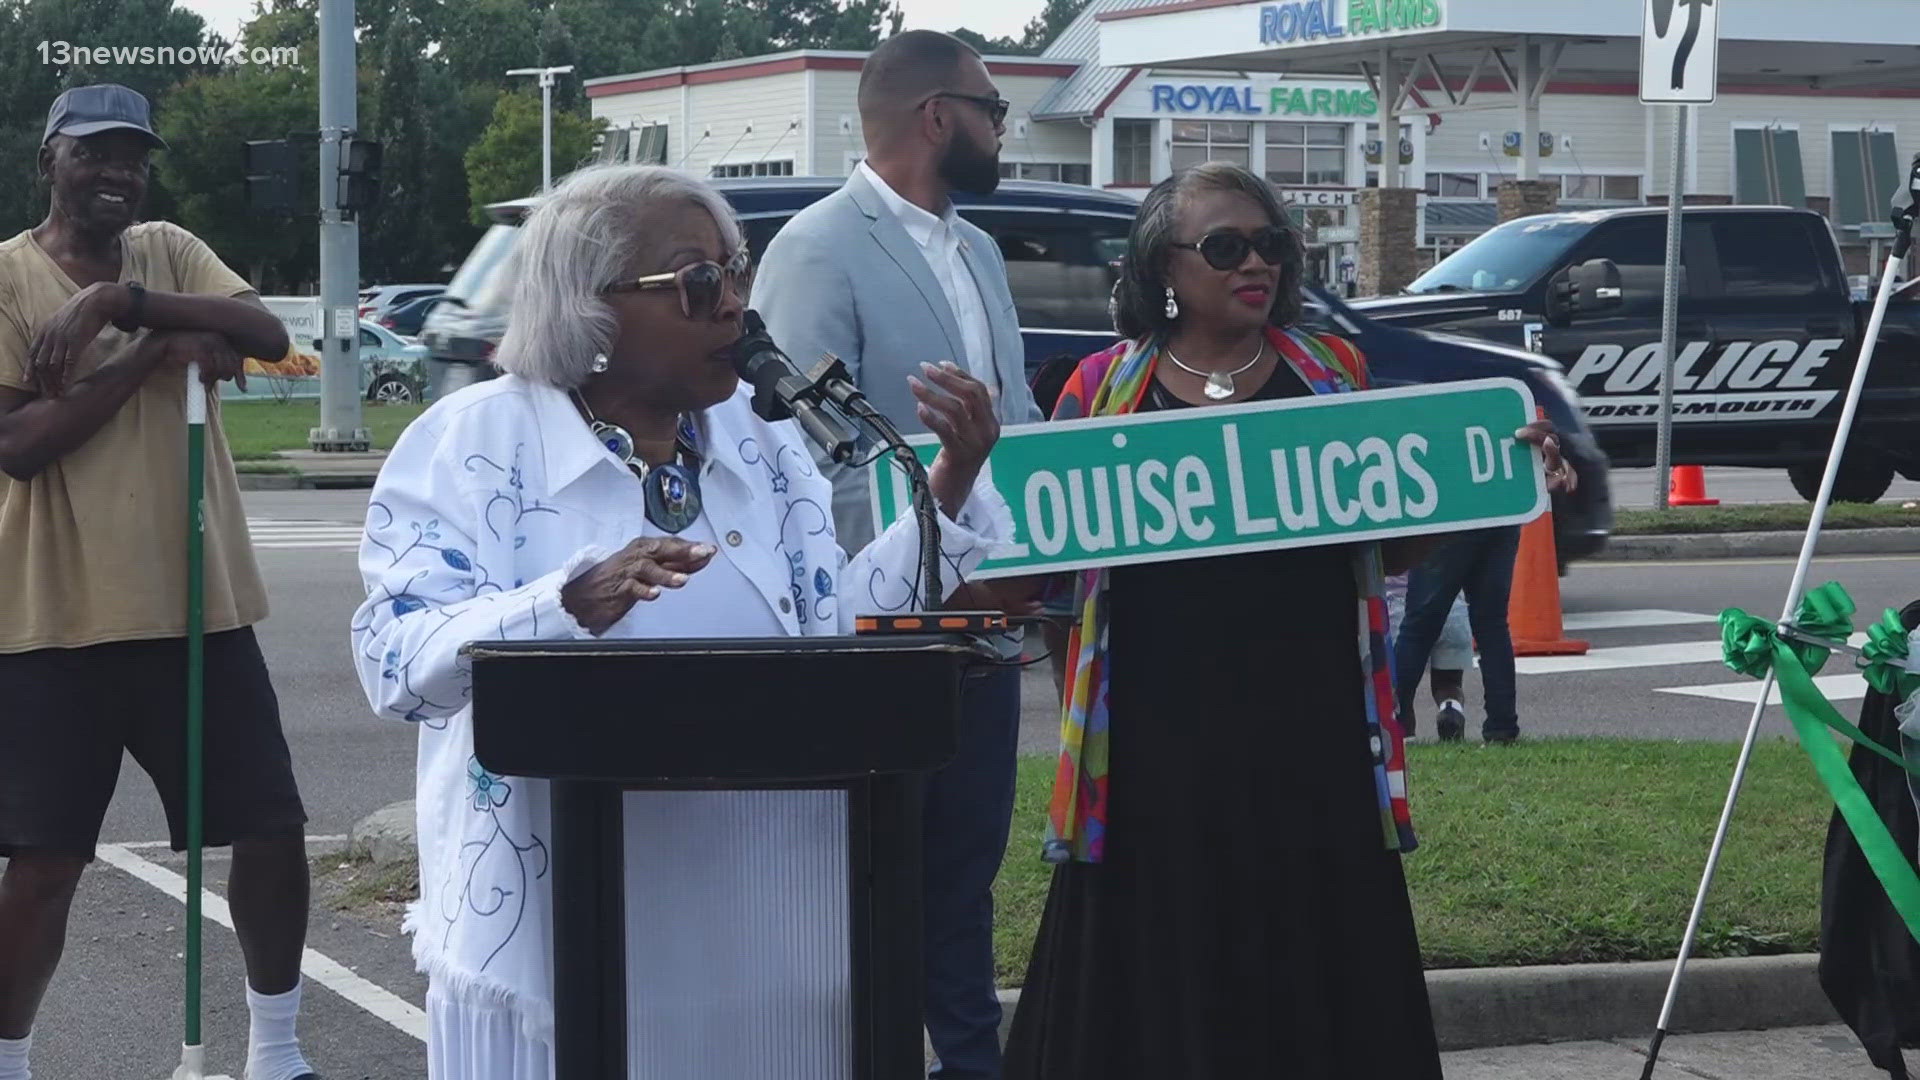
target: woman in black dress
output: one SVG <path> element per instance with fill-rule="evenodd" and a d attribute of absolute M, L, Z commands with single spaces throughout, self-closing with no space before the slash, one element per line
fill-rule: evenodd
<path fill-rule="evenodd" d="M 1086 575 L 1078 589 L 1080 623 L 1069 651 L 1067 739 L 1047 854 L 1058 864 L 1007 1050 L 1008 1080 L 1239 1079 L 1438 1080 L 1441 1072 L 1400 854 L 1411 849 L 1379 594 L 1382 564 L 1405 565 L 1419 543 L 1333 545 L 1125 567 Z M 1298 235 L 1267 184 L 1240 168 L 1215 163 L 1177 173 L 1144 199 L 1115 301 L 1118 328 L 1130 341 L 1083 361 L 1056 408 L 1055 419 L 1258 401 L 1366 388 L 1365 362 L 1349 342 L 1295 330 L 1303 262 Z M 1573 482 L 1544 423 L 1516 434 L 1542 448 L 1554 488 Z"/>

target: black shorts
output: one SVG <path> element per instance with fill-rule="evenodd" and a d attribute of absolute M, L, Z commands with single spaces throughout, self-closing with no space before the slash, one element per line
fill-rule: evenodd
<path fill-rule="evenodd" d="M 0 856 L 29 852 L 92 856 L 118 777 L 124 749 L 153 779 L 166 813 L 173 850 L 185 850 L 186 640 L 181 638 L 0 654 Z M 204 758 L 204 844 L 213 848 L 245 840 L 303 837 L 306 818 L 280 722 L 277 700 L 253 630 L 244 628 L 205 637 Z"/>

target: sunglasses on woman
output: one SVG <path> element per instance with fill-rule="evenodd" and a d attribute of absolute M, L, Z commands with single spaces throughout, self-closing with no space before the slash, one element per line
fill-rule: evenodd
<path fill-rule="evenodd" d="M 716 314 L 729 287 L 744 299 L 751 283 L 752 268 L 749 254 L 743 250 L 736 253 L 724 265 L 709 260 L 693 263 L 669 272 L 655 274 L 616 283 L 606 289 L 607 293 L 634 292 L 673 288 L 678 290 L 683 315 L 688 318 L 710 318 Z"/>
<path fill-rule="evenodd" d="M 1222 231 L 1209 234 L 1194 243 L 1174 243 L 1172 247 L 1197 251 L 1211 268 L 1223 271 L 1233 270 L 1243 265 L 1249 252 L 1255 253 L 1270 266 L 1279 266 L 1292 249 L 1293 241 L 1291 231 L 1281 226 L 1263 227 L 1250 235 L 1234 231 Z"/>

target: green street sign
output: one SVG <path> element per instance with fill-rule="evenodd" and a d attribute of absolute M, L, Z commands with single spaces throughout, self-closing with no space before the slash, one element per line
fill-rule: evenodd
<path fill-rule="evenodd" d="M 1017 544 L 971 576 L 979 579 L 1347 542 L 1523 523 L 1546 511 L 1548 500 L 1539 452 L 1513 438 L 1513 431 L 1535 419 L 1534 400 L 1524 383 L 1511 379 L 1488 379 L 1360 393 L 1005 428 L 990 460 L 994 482 L 1013 509 Z M 909 511 L 909 491 L 902 471 L 888 468 L 872 486 L 874 512 L 881 529 Z M 927 463 L 937 454 L 937 439 L 926 435 L 909 440 Z"/>

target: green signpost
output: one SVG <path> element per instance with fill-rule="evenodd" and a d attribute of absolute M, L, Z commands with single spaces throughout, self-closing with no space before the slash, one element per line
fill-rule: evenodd
<path fill-rule="evenodd" d="M 971 576 L 980 579 L 1442 532 L 1530 521 L 1546 510 L 1548 499 L 1538 451 L 1512 438 L 1514 431 L 1535 419 L 1533 396 L 1517 379 L 1489 379 L 1364 393 L 1015 427 L 1004 430 L 990 460 L 994 482 L 1013 509 L 1017 543 Z M 872 487 L 876 520 L 883 528 L 909 512 L 908 486 L 897 470 L 887 470 Z M 930 435 L 910 440 L 928 463 L 937 454 L 937 442 Z"/>

